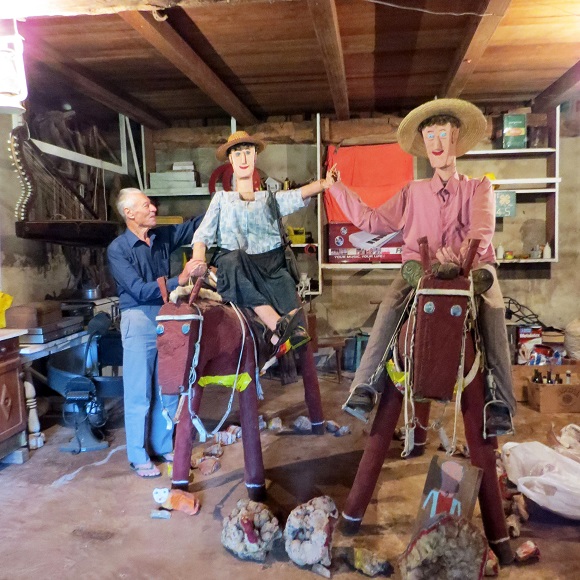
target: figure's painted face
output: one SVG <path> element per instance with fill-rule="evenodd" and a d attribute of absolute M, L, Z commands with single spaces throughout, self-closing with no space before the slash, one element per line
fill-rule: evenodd
<path fill-rule="evenodd" d="M 444 125 L 434 125 L 426 127 L 422 130 L 422 133 L 426 149 L 431 166 L 435 169 L 448 167 L 455 162 L 456 156 L 456 147 L 459 135 L 459 127 L 453 127 L 449 122 Z"/>
<path fill-rule="evenodd" d="M 254 145 L 247 145 L 240 149 L 233 150 L 229 154 L 229 160 L 232 165 L 234 174 L 237 179 L 252 179 L 254 171 L 257 153 Z"/>

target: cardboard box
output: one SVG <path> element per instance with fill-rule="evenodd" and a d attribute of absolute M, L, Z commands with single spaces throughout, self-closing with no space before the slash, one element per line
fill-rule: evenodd
<path fill-rule="evenodd" d="M 534 374 L 534 370 L 538 370 L 544 377 L 549 369 L 553 378 L 558 373 L 563 380 L 565 380 L 566 371 L 570 371 L 575 375 L 579 370 L 575 364 L 563 364 L 561 365 L 512 365 L 512 379 L 514 394 L 517 402 L 524 402 L 528 401 L 528 386 Z"/>
<path fill-rule="evenodd" d="M 536 326 L 518 326 L 516 332 L 517 340 L 516 344 L 517 348 L 517 364 L 527 364 L 529 361 L 531 352 L 535 345 L 542 344 L 542 327 L 538 325 Z"/>
<path fill-rule="evenodd" d="M 364 232 L 348 222 L 329 223 L 327 227 L 328 239 L 328 263 L 373 263 L 385 262 L 400 263 L 402 260 L 401 256 L 403 240 L 400 232 L 386 235 L 375 235 Z"/>
<path fill-rule="evenodd" d="M 542 413 L 580 413 L 580 380 L 577 374 L 572 374 L 572 384 L 559 384 L 555 385 L 534 383 L 529 380 L 528 387 L 528 403 L 531 408 Z"/>
<path fill-rule="evenodd" d="M 526 145 L 527 125 L 525 114 L 512 114 L 510 115 L 505 115 L 497 121 L 495 133 L 496 141 L 496 145 L 504 149 L 525 149 Z"/>

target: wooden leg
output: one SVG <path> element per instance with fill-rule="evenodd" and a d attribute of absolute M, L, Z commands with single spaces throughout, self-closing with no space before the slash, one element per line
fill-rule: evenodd
<path fill-rule="evenodd" d="M 514 557 L 510 545 L 496 470 L 496 461 L 494 445 L 496 439 L 483 439 L 484 384 L 483 377 L 480 373 L 477 378 L 466 388 L 462 395 L 462 408 L 466 438 L 470 452 L 471 463 L 483 470 L 483 474 L 479 494 L 479 499 L 483 524 L 486 536 L 492 549 L 496 553 L 501 564 L 510 564 Z"/>
<path fill-rule="evenodd" d="M 188 489 L 191 464 L 191 457 L 195 433 L 188 407 L 189 397 L 185 396 L 183 399 L 183 406 L 180 405 L 176 420 L 174 457 L 172 477 L 172 488 L 186 490 Z M 194 384 L 192 391 L 191 409 L 197 414 L 200 407 L 203 390 L 198 384 Z"/>
<path fill-rule="evenodd" d="M 257 397 L 255 384 L 253 383 L 240 393 L 239 401 L 240 409 L 240 418 L 242 430 L 242 437 L 244 457 L 244 463 L 245 483 L 248 491 L 248 495 L 251 500 L 258 501 L 262 501 L 266 498 L 265 476 L 259 429 L 258 418 Z"/>
<path fill-rule="evenodd" d="M 389 380 L 380 400 L 368 440 L 342 515 L 341 529 L 348 534 L 352 534 L 358 532 L 368 505 L 371 499 L 385 458 L 400 415 L 403 401 L 402 395 Z"/>
<path fill-rule="evenodd" d="M 300 364 L 304 387 L 305 395 L 305 401 L 308 409 L 309 417 L 312 423 L 312 432 L 315 434 L 323 435 L 325 431 L 324 420 L 318 378 L 311 344 L 309 343 L 298 350 L 300 358 Z"/>
<path fill-rule="evenodd" d="M 41 431 L 37 408 L 36 393 L 32 378 L 32 374 L 30 370 L 31 363 L 27 363 L 24 368 L 23 374 L 24 378 L 24 386 L 26 401 L 26 406 L 28 410 L 28 441 L 30 449 L 37 449 L 43 446 L 45 442 L 45 435 Z"/>

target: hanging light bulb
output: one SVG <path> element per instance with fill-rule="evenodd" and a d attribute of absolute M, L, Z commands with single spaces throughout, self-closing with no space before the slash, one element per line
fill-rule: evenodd
<path fill-rule="evenodd" d="M 0 20 L 0 114 L 21 114 L 25 110 L 21 103 L 27 98 L 27 90 L 23 56 L 23 39 L 18 33 L 15 20 Z"/>

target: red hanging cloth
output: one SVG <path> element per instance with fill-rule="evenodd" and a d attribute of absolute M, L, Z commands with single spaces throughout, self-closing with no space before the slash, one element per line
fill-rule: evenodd
<path fill-rule="evenodd" d="M 404 185 L 413 179 L 413 156 L 403 151 L 398 144 L 389 144 L 343 147 L 329 146 L 327 156 L 327 169 L 331 167 L 336 163 L 344 184 L 356 192 L 365 203 L 371 207 L 378 207 L 400 190 Z M 326 213 L 329 222 L 349 222 L 332 196 L 328 193 L 324 198 Z"/>

